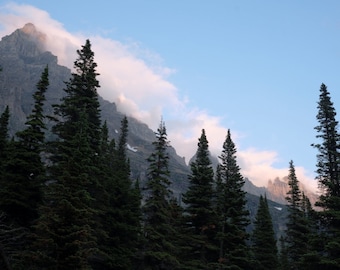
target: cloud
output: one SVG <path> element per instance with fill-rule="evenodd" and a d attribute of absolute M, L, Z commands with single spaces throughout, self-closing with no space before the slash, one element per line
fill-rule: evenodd
<path fill-rule="evenodd" d="M 247 177 L 259 186 L 267 186 L 268 180 L 273 180 L 277 177 L 282 178 L 288 175 L 288 166 L 289 161 L 287 161 L 287 168 L 275 168 L 275 162 L 278 161 L 278 154 L 273 151 L 263 151 L 253 148 L 249 148 L 249 149 L 237 152 L 238 160 L 243 176 Z M 294 165 L 295 169 L 296 175 L 299 181 L 313 191 L 317 191 L 317 183 L 313 176 L 309 173 L 302 167 Z"/>
<path fill-rule="evenodd" d="M 1 36 L 7 35 L 19 28 L 21 28 L 27 23 L 31 22 L 43 33 L 47 33 L 46 46 L 53 54 L 58 56 L 60 64 L 71 67 L 76 56 L 76 51 L 83 42 L 80 35 L 73 35 L 65 30 L 60 22 L 53 20 L 47 12 L 29 5 L 20 5 L 13 3 L 11 3 L 4 6 L 0 7 L 1 16 L 0 17 L 0 22 L 2 27 L 0 31 Z"/>
<path fill-rule="evenodd" d="M 210 115 L 202 109 L 190 107 L 190 98 L 180 98 L 179 91 L 167 78 L 176 70 L 164 66 L 160 56 L 143 48 L 136 42 L 123 43 L 97 35 L 90 35 L 82 33 L 70 33 L 64 28 L 63 24 L 55 20 L 45 11 L 29 5 L 20 5 L 12 3 L 0 7 L 0 35 L 5 36 L 22 27 L 29 22 L 33 23 L 38 30 L 46 34 L 46 48 L 58 57 L 59 63 L 73 69 L 73 62 L 76 58 L 76 51 L 89 37 L 95 53 L 95 59 L 98 64 L 99 79 L 101 86 L 99 93 L 106 99 L 116 103 L 119 110 L 138 119 L 147 124 L 154 130 L 156 130 L 162 116 L 166 124 L 169 139 L 180 156 L 184 156 L 188 161 L 196 151 L 198 139 L 203 127 L 206 132 L 211 152 L 217 156 L 221 153 L 223 143 L 228 129 L 221 124 L 223 119 Z M 286 169 L 276 169 L 274 165 L 277 158 L 277 153 L 270 151 L 263 151 L 253 148 L 237 152 L 243 175 L 248 177 L 257 185 L 266 185 L 267 180 L 277 176 L 282 177 L 288 174 L 288 160 Z M 310 178 L 303 169 L 304 168 L 295 168 L 302 179 L 310 183 Z M 242 138 L 237 131 L 232 131 L 232 138 L 236 143 Z"/>

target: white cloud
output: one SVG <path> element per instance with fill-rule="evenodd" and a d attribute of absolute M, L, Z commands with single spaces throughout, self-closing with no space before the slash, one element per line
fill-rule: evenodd
<path fill-rule="evenodd" d="M 53 20 L 47 12 L 29 5 L 20 5 L 13 3 L 0 7 L 0 21 L 2 28 L 0 31 L 1 36 L 7 35 L 19 28 L 21 28 L 27 23 L 32 23 L 43 33 L 47 33 L 46 46 L 53 54 L 58 56 L 60 64 L 71 67 L 76 56 L 76 51 L 83 42 L 83 40 L 80 35 L 74 35 L 66 31 L 61 23 Z"/>
<path fill-rule="evenodd" d="M 76 50 L 89 38 L 92 44 L 98 66 L 99 78 L 101 86 L 99 92 L 105 99 L 115 102 L 120 111 L 133 116 L 149 125 L 153 130 L 157 128 L 162 115 L 166 123 L 169 139 L 179 155 L 185 156 L 187 161 L 196 152 L 198 139 L 203 127 L 206 131 L 211 152 L 216 156 L 220 154 L 223 142 L 227 133 L 227 129 L 221 125 L 221 119 L 215 116 L 211 116 L 202 109 L 190 108 L 188 100 L 179 98 L 179 90 L 167 79 L 175 70 L 163 66 L 160 56 L 142 48 L 135 41 L 126 44 L 96 35 L 85 35 L 81 33 L 71 33 L 66 30 L 61 23 L 51 18 L 47 12 L 28 5 L 19 5 L 14 3 L 0 7 L 0 36 L 7 35 L 29 22 L 33 23 L 39 30 L 47 35 L 46 44 L 47 49 L 57 56 L 59 63 L 72 69 L 76 54 Z M 269 151 L 261 151 L 254 148 L 237 152 L 243 175 L 249 177 L 256 185 L 265 185 L 268 179 L 287 175 L 288 169 L 277 169 L 273 166 L 277 158 L 277 153 Z M 303 168 L 295 168 L 303 181 L 311 182 Z M 232 137 L 235 142 L 239 139 L 238 133 L 232 130 Z"/>
<path fill-rule="evenodd" d="M 289 161 L 287 161 L 287 168 L 277 168 L 274 166 L 276 161 L 278 160 L 278 154 L 273 151 L 261 151 L 257 149 L 253 148 L 246 149 L 248 150 L 239 151 L 237 155 L 239 164 L 241 168 L 242 174 L 247 177 L 259 186 L 267 186 L 268 181 L 269 179 L 273 180 L 277 177 L 282 178 L 288 175 L 288 165 Z M 295 164 L 295 169 L 296 175 L 299 181 L 310 188 L 311 190 L 316 191 L 317 189 L 317 183 L 314 179 L 311 174 L 307 172 L 303 167 L 297 166 Z"/>

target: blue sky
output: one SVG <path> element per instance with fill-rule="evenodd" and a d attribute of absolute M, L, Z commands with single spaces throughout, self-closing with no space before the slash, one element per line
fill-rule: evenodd
<path fill-rule="evenodd" d="M 103 81 L 100 92 L 104 97 L 118 103 L 118 107 L 124 112 L 129 113 L 147 123 L 152 129 L 156 128 L 162 114 L 167 126 L 169 138 L 179 154 L 187 158 L 194 152 L 201 129 L 205 128 L 213 152 L 219 154 L 226 134 L 226 129 L 230 128 L 233 138 L 237 145 L 241 168 L 245 176 L 256 179 L 259 186 L 269 179 L 287 174 L 289 161 L 293 159 L 301 179 L 313 181 L 317 152 L 309 144 L 316 142 L 314 127 L 316 123 L 317 104 L 321 82 L 327 85 L 336 109 L 340 107 L 340 1 L 237 1 L 218 0 L 212 1 L 175 0 L 169 1 L 139 1 L 135 0 L 113 1 L 98 0 L 94 1 L 29 1 L 3 2 L 0 6 L 0 32 L 2 36 L 23 25 L 28 19 L 40 29 L 54 35 L 49 48 L 58 55 L 62 64 L 69 65 L 75 59 L 66 56 L 84 42 L 85 38 L 91 38 Z M 64 47 L 63 42 L 71 44 Z"/>

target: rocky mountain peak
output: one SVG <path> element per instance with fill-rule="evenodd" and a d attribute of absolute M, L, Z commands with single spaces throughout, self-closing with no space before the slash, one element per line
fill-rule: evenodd
<path fill-rule="evenodd" d="M 268 199 L 278 202 L 282 204 L 286 204 L 287 203 L 286 199 L 289 188 L 288 181 L 288 177 L 283 177 L 282 179 L 278 178 L 276 178 L 273 180 L 269 180 L 268 183 L 267 189 L 269 193 Z M 304 193 L 309 199 L 312 205 L 316 204 L 315 203 L 318 199 L 318 195 L 313 192 L 300 182 L 299 181 L 299 185 L 300 191 L 304 192 Z"/>
<path fill-rule="evenodd" d="M 23 28 L 19 29 L 20 30 L 25 33 L 29 35 L 35 35 L 37 32 L 37 30 L 34 24 L 30 23 L 26 23 Z"/>
<path fill-rule="evenodd" d="M 42 72 L 47 64 L 49 69 L 49 80 L 50 84 L 46 93 L 46 100 L 43 112 L 47 115 L 53 115 L 53 104 L 59 104 L 64 94 L 65 82 L 69 80 L 71 76 L 71 70 L 65 67 L 58 65 L 56 56 L 45 50 L 45 41 L 48 37 L 48 33 L 44 34 L 38 31 L 36 27 L 31 23 L 27 23 L 25 26 L 2 38 L 0 42 L 0 65 L 2 68 L 0 75 L 0 114 L 4 111 L 5 107 L 9 106 L 11 117 L 10 116 L 9 130 L 10 136 L 14 135 L 16 131 L 22 130 L 25 126 L 25 122 L 29 114 L 32 110 L 33 102 L 32 95 L 36 89 L 36 84 L 39 80 Z M 134 179 L 139 179 L 142 186 L 146 179 L 146 172 L 148 165 L 147 160 L 154 148 L 152 144 L 156 137 L 153 131 L 145 124 L 131 117 L 128 117 L 129 124 L 128 145 L 127 145 L 131 168 L 131 177 Z M 177 155 L 175 149 L 170 147 L 169 150 L 170 157 L 169 164 L 174 179 L 172 187 L 174 194 L 179 194 L 187 188 L 187 176 L 190 170 L 182 158 Z M 118 140 L 121 120 L 125 116 L 118 111 L 114 103 L 105 100 L 99 96 L 101 110 L 102 120 L 107 122 L 110 136 Z M 47 120 L 47 124 L 49 131 L 53 123 Z M 47 131 L 48 136 L 51 132 Z"/>
<path fill-rule="evenodd" d="M 17 30 L 10 35 L 6 36 L 2 38 L 2 45 L 6 51 L 8 55 L 14 55 L 14 56 L 18 55 L 22 57 L 35 57 L 39 55 L 45 51 L 45 47 L 46 35 L 38 31 L 36 27 L 31 23 L 26 23 L 23 28 Z"/>

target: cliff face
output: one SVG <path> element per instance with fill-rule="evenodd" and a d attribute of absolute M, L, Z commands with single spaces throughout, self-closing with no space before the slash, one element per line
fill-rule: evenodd
<path fill-rule="evenodd" d="M 268 192 L 268 199 L 278 202 L 282 204 L 287 204 L 286 197 L 289 190 L 288 179 L 287 177 L 282 178 L 284 179 L 275 178 L 273 181 L 269 179 L 267 188 Z M 307 189 L 301 182 L 299 187 L 302 192 L 308 197 L 312 205 L 314 205 L 318 198 L 317 194 L 314 193 Z"/>
<path fill-rule="evenodd" d="M 38 32 L 32 24 L 27 24 L 21 29 L 19 29 L 10 35 L 3 37 L 0 43 L 0 64 L 3 70 L 0 74 L 0 111 L 3 111 L 7 104 L 10 110 L 11 115 L 9 127 L 11 135 L 14 135 L 15 131 L 22 129 L 26 120 L 26 116 L 31 112 L 33 101 L 32 95 L 36 89 L 36 84 L 40 78 L 43 69 L 48 65 L 50 76 L 50 90 L 45 94 L 48 101 L 46 108 L 46 114 L 52 114 L 52 109 L 51 104 L 58 102 L 62 96 L 63 82 L 70 77 L 70 70 L 57 64 L 57 57 L 44 50 L 44 35 Z"/>
<path fill-rule="evenodd" d="M 46 35 L 38 31 L 33 24 L 28 23 L 22 28 L 17 30 L 11 34 L 2 38 L 0 42 L 0 65 L 3 69 L 0 73 L 0 113 L 2 113 L 8 104 L 11 116 L 9 127 L 11 137 L 16 132 L 23 129 L 27 115 L 31 112 L 33 105 L 33 100 L 32 95 L 36 90 L 36 85 L 40 78 L 43 69 L 48 65 L 49 69 L 49 77 L 50 85 L 46 93 L 45 115 L 53 115 L 52 104 L 59 104 L 61 99 L 64 94 L 65 83 L 71 76 L 71 72 L 68 68 L 58 65 L 57 58 L 45 49 L 45 43 Z M 132 178 L 139 178 L 142 183 L 145 181 L 145 171 L 148 166 L 146 160 L 154 149 L 151 143 L 155 140 L 155 134 L 148 126 L 133 118 L 128 117 L 129 125 L 128 146 L 127 151 L 131 161 Z M 187 176 L 189 170 L 183 159 L 177 155 L 175 149 L 170 148 L 170 168 L 173 172 L 174 183 L 172 188 L 176 194 L 187 187 Z M 102 121 L 106 120 L 109 129 L 109 133 L 112 138 L 118 139 L 119 135 L 121 119 L 125 116 L 118 112 L 115 104 L 98 97 L 101 105 Z M 46 123 L 50 128 L 53 123 Z"/>

